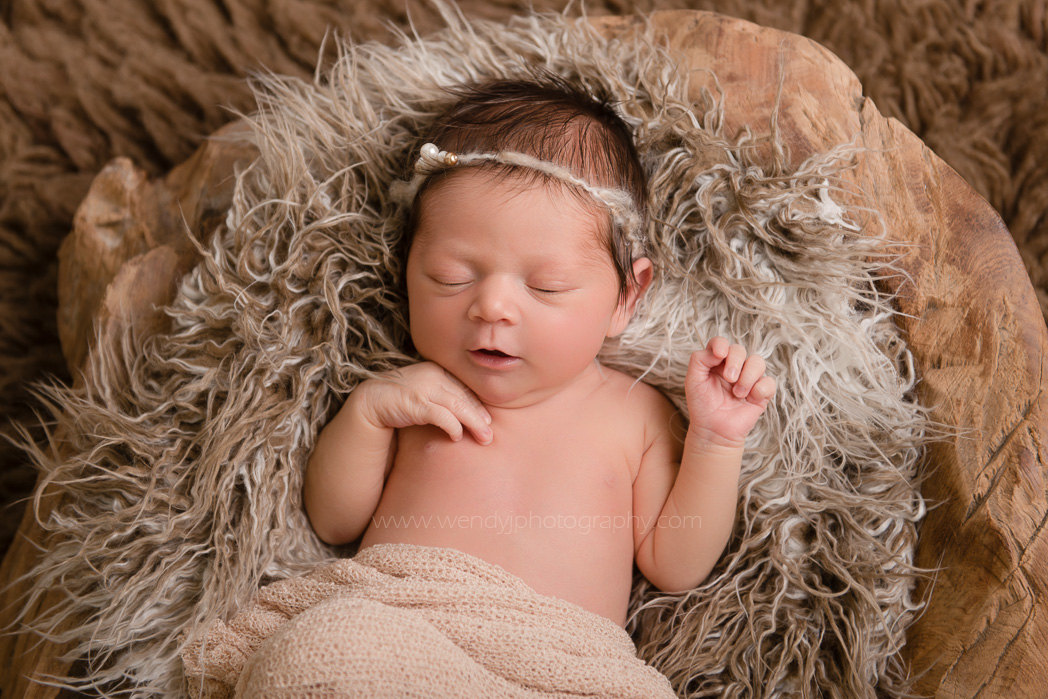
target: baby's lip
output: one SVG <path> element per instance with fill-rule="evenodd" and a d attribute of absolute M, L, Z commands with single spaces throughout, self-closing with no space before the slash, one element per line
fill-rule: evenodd
<path fill-rule="evenodd" d="M 508 370 L 518 365 L 522 359 L 503 350 L 492 347 L 486 347 L 482 346 L 469 350 L 469 355 L 473 363 L 477 366 L 487 370 L 499 371 Z"/>
<path fill-rule="evenodd" d="M 486 356 L 506 358 L 517 358 L 516 356 L 503 350 L 492 347 L 482 347 L 471 348 L 470 353 L 478 353 Z"/>

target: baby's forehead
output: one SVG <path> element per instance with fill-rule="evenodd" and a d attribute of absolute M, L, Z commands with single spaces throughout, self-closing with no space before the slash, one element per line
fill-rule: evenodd
<path fill-rule="evenodd" d="M 435 182 L 433 187 L 422 194 L 416 228 L 411 240 L 409 257 L 437 264 L 485 264 L 484 260 L 500 252 L 513 256 L 502 260 L 533 273 L 549 272 L 564 278 L 616 267 L 609 243 L 610 217 L 603 208 L 585 198 L 574 195 L 561 185 L 548 186 L 540 181 L 523 181 L 519 178 L 493 178 L 482 172 L 465 171 Z"/>
<path fill-rule="evenodd" d="M 479 166 L 448 173 L 433 181 L 418 195 L 418 228 L 416 235 L 426 229 L 443 228 L 432 224 L 454 222 L 456 208 L 464 202 L 470 202 L 481 209 L 507 206 L 525 194 L 531 200 L 539 199 L 569 215 L 590 233 L 589 237 L 597 246 L 605 247 L 609 239 L 612 221 L 608 209 L 585 192 L 537 172 L 521 168 Z"/>

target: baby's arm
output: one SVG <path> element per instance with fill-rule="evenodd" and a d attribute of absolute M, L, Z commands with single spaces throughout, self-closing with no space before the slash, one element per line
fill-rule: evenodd
<path fill-rule="evenodd" d="M 434 424 L 457 441 L 469 430 L 481 444 L 491 442 L 490 415 L 473 393 L 445 370 L 432 362 L 422 362 L 367 380 L 356 387 L 337 414 L 323 429 L 308 463 L 304 481 L 304 505 L 314 530 L 321 539 L 331 545 L 351 542 L 364 532 L 378 504 L 395 452 L 395 430 L 413 425 Z"/>
<path fill-rule="evenodd" d="M 634 529 L 637 568 L 655 585 L 666 592 L 684 591 L 701 583 L 713 568 L 730 536 L 738 497 L 738 484 L 744 440 L 775 392 L 775 380 L 764 375 L 764 361 L 756 355 L 747 357 L 745 349 L 716 337 L 705 348 L 693 354 L 685 384 L 691 420 L 681 452 L 670 427 L 665 407 L 657 424 L 667 425 L 653 439 L 643 458 L 634 486 Z M 675 463 L 677 454 L 680 458 L 679 470 Z"/>

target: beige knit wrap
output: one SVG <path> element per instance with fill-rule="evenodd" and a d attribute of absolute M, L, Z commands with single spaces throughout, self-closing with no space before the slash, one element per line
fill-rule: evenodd
<path fill-rule="evenodd" d="M 182 655 L 192 697 L 423 696 L 576 697 L 675 697 L 667 679 L 637 657 L 634 645 L 624 630 L 613 622 L 569 602 L 539 594 L 519 578 L 490 563 L 456 550 L 403 544 L 379 544 L 302 576 L 269 584 L 228 623 L 213 623 L 202 638 L 188 644 Z"/>

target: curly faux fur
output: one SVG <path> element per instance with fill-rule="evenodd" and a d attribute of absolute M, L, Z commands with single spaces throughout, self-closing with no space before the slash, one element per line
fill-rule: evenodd
<path fill-rule="evenodd" d="M 467 21 L 447 11 L 448 29 L 426 40 L 402 36 L 397 46 L 339 43 L 337 59 L 311 82 L 271 75 L 257 79 L 258 113 L 249 118 L 261 156 L 239 176 L 233 207 L 169 310 L 173 330 L 97 352 L 83 387 L 46 390 L 67 458 L 33 447 L 45 485 L 67 495 L 50 520 L 49 550 L 35 571 L 35 597 L 56 586 L 68 595 L 39 625 L 46 634 L 75 619 L 73 628 L 60 634 L 91 660 L 84 684 L 109 693 L 177 695 L 182 689 L 178 650 L 206 621 L 228 616 L 267 580 L 301 572 L 336 554 L 313 537 L 301 504 L 303 466 L 318 431 L 359 379 L 409 360 L 397 252 L 404 212 L 389 197 L 390 184 L 409 164 L 418 130 L 452 99 L 443 87 L 484 78 L 525 74 L 536 64 L 616 95 L 651 174 L 653 221 L 647 233 L 658 273 L 636 320 L 603 359 L 662 388 L 680 407 L 687 355 L 714 333 L 724 333 L 764 355 L 781 388 L 750 442 L 741 483 L 740 520 L 728 551 L 708 582 L 690 593 L 666 597 L 638 580 L 630 623 L 643 655 L 669 676 L 678 692 L 688 696 L 868 696 L 905 693 L 908 681 L 896 655 L 913 614 L 911 557 L 923 504 L 912 481 L 926 422 L 909 395 L 914 379 L 888 303 L 873 284 L 882 267 L 874 215 L 836 206 L 832 174 L 847 164 L 846 147 L 788 170 L 782 157 L 761 161 L 752 138 L 730 141 L 721 133 L 716 96 L 696 106 L 688 96 L 688 75 L 643 26 L 627 39 L 607 42 L 584 21 L 536 15 L 503 25 Z"/>

